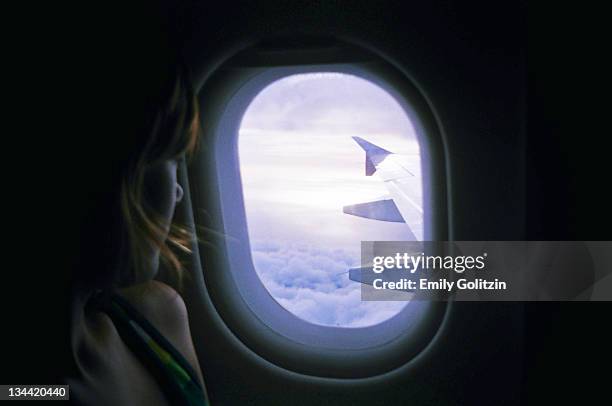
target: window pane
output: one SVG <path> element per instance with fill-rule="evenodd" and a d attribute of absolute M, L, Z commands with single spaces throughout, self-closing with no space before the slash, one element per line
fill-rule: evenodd
<path fill-rule="evenodd" d="M 348 269 L 360 266 L 360 241 L 365 240 L 422 240 L 423 234 L 420 152 L 413 126 L 405 112 L 393 97 L 373 83 L 352 75 L 336 73 L 309 73 L 289 76 L 273 83 L 259 93 L 247 110 L 241 124 L 239 138 L 239 158 L 246 213 L 254 266 L 265 287 L 282 306 L 304 320 L 317 324 L 346 327 L 359 327 L 377 324 L 395 315 L 405 306 L 407 302 L 360 302 L 360 283 L 349 279 Z M 402 206 L 396 202 L 397 211 L 389 206 L 393 194 L 381 177 L 382 169 L 366 177 L 366 154 L 354 136 L 395 154 L 383 157 L 409 175 L 397 179 L 402 195 Z M 370 217 L 381 217 L 402 222 L 381 221 Z M 354 205 L 369 202 L 365 207 Z"/>

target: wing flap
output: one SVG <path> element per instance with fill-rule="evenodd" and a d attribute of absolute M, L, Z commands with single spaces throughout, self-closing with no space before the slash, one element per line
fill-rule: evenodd
<path fill-rule="evenodd" d="M 395 203 L 391 198 L 383 200 L 344 206 L 343 211 L 344 213 L 360 217 L 382 221 L 405 223 L 404 219 Z"/>
<path fill-rule="evenodd" d="M 373 272 L 372 266 L 365 266 L 367 267 L 349 268 L 349 279 L 352 281 L 368 285 L 373 286 L 374 280 L 379 279 L 385 282 L 399 282 L 403 279 L 408 280 L 414 280 L 416 284 L 421 276 L 408 272 L 398 272 L 390 271 L 379 273 L 378 274 Z M 404 289 L 403 292 L 415 292 L 411 289 Z"/>

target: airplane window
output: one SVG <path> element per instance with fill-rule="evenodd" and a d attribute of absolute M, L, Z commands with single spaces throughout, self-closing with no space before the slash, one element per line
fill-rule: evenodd
<path fill-rule="evenodd" d="M 349 270 L 360 266 L 360 242 L 376 240 L 422 240 L 424 228 L 420 149 L 413 124 L 399 103 L 381 87 L 365 79 L 345 73 L 322 72 L 294 74 L 275 81 L 258 94 L 248 107 L 240 125 L 238 144 L 240 168 L 249 238 L 254 266 L 263 284 L 275 300 L 286 309 L 305 321 L 320 325 L 347 327 L 364 327 L 380 323 L 399 313 L 408 302 L 361 302 L 360 282 L 351 280 Z"/>

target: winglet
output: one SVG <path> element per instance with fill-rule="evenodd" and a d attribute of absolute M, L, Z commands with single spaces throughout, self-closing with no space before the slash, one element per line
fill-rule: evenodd
<path fill-rule="evenodd" d="M 375 145 L 357 136 L 351 137 L 356 141 L 361 148 L 366 152 L 365 168 L 366 176 L 370 176 L 375 173 L 376 169 L 376 165 L 383 161 L 385 157 L 393 153 L 389 151 Z"/>
<path fill-rule="evenodd" d="M 371 154 L 375 155 L 382 154 L 386 155 L 391 154 L 393 153 L 369 142 L 360 137 L 356 136 L 351 137 L 356 141 L 367 154 Z"/>

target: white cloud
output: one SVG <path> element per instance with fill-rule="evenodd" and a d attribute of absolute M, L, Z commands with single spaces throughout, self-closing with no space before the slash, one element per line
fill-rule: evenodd
<path fill-rule="evenodd" d="M 363 134 L 393 133 L 414 136 L 414 130 L 411 122 L 407 119 L 404 111 L 396 100 L 385 91 L 367 80 L 351 75 L 334 73 L 322 74 L 315 73 L 294 75 L 275 82 L 263 90 L 253 101 L 243 119 L 240 127 L 270 130 L 322 132 L 331 132 L 347 134 L 357 129 Z"/>
<path fill-rule="evenodd" d="M 396 314 L 407 302 L 361 302 L 360 283 L 349 280 L 347 270 L 358 265 L 359 253 L 341 249 L 329 249 L 314 245 L 285 243 L 269 241 L 254 241 L 252 245 L 254 264 L 262 282 L 281 305 L 304 320 L 317 324 L 348 327 L 355 327 L 376 324 L 383 321 Z"/>

